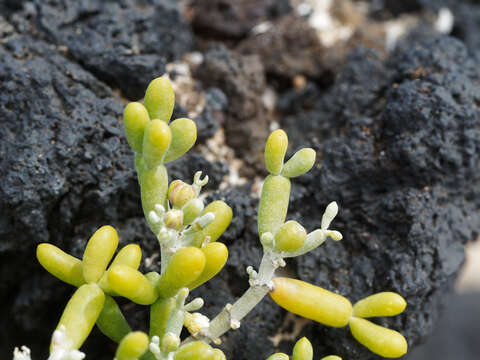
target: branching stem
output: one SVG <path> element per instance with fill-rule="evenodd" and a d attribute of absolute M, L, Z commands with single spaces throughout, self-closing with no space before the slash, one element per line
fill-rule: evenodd
<path fill-rule="evenodd" d="M 209 327 L 196 336 L 197 339 L 207 342 L 213 342 L 230 329 L 235 329 L 240 326 L 240 322 L 265 296 L 268 292 L 272 290 L 272 280 L 275 270 L 284 263 L 282 258 L 276 253 L 266 250 L 263 256 L 258 274 L 252 279 L 250 279 L 250 288 L 232 305 L 228 304 L 210 323 Z M 184 342 L 189 342 L 193 340 L 192 336 Z"/>

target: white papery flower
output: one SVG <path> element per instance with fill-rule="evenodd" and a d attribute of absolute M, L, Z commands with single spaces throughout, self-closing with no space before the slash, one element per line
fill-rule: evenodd
<path fill-rule="evenodd" d="M 82 352 L 71 348 L 71 344 L 66 335 L 66 330 L 64 325 L 60 325 L 60 327 L 56 330 L 54 332 L 52 336 L 52 350 L 48 360 L 82 360 L 85 358 L 85 354 Z"/>
<path fill-rule="evenodd" d="M 14 350 L 13 356 L 13 360 L 31 360 L 31 355 L 30 357 L 31 352 L 29 348 L 25 346 L 22 346 L 21 349 L 17 348 L 17 346 Z"/>

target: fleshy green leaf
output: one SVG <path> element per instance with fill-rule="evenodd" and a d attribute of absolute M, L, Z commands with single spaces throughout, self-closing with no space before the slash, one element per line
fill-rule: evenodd
<path fill-rule="evenodd" d="M 228 250 L 226 246 L 222 243 L 218 242 L 214 242 L 208 244 L 201 248 L 201 250 L 205 256 L 206 261 L 205 266 L 202 272 L 198 278 L 188 285 L 189 289 L 192 290 L 211 279 L 217 274 L 218 274 L 225 264 L 227 260 L 228 256 Z"/>
<path fill-rule="evenodd" d="M 272 280 L 274 285 L 274 290 L 270 292 L 272 299 L 283 308 L 293 313 L 329 326 L 336 327 L 343 327 L 347 325 L 352 313 L 352 306 L 349 300 L 342 296 L 329 291 L 317 286 L 299 280 L 287 278 L 277 277 Z"/>
<path fill-rule="evenodd" d="M 408 345 L 404 337 L 398 332 L 375 324 L 367 320 L 359 318 L 353 317 L 350 321 L 350 330 L 355 339 L 374 353 L 386 358 L 397 358 L 403 356 L 407 351 Z"/>
<path fill-rule="evenodd" d="M 315 162 L 316 154 L 314 150 L 310 148 L 303 148 L 295 153 L 284 165 L 281 174 L 286 177 L 293 178 L 304 174 L 310 170 L 313 166 Z"/>
<path fill-rule="evenodd" d="M 115 265 L 108 270 L 108 284 L 113 291 L 121 296 L 125 297 L 138 304 L 145 305 L 149 305 L 156 301 L 158 294 L 155 288 L 145 276 L 137 270 L 125 265 Z"/>
<path fill-rule="evenodd" d="M 168 123 L 172 115 L 175 102 L 175 95 L 170 81 L 165 77 L 158 77 L 150 82 L 147 88 L 144 100 L 144 104 L 147 109 L 151 119 L 158 119 Z"/>
<path fill-rule="evenodd" d="M 147 351 L 149 343 L 149 338 L 145 333 L 138 331 L 132 332 L 125 336 L 121 341 L 117 349 L 116 356 L 115 355 L 116 360 L 136 360 L 140 357 Z"/>
<path fill-rule="evenodd" d="M 288 208 L 291 187 L 290 180 L 280 175 L 268 175 L 264 182 L 258 212 L 258 231 L 260 236 L 267 232 L 275 233 L 280 226 L 284 223 Z"/>
<path fill-rule="evenodd" d="M 170 128 L 172 136 L 172 141 L 170 147 L 167 152 L 165 156 L 164 162 L 167 163 L 173 161 L 177 159 L 187 152 L 195 144 L 197 136 L 197 131 L 195 123 L 191 120 L 186 118 L 180 118 L 175 120 L 170 124 Z"/>
<path fill-rule="evenodd" d="M 149 121 L 149 117 L 147 109 L 141 103 L 135 102 L 131 102 L 125 107 L 123 115 L 124 121 L 124 126 L 127 140 L 132 149 L 136 152 L 140 154 L 142 153 L 144 135 L 145 127 Z"/>
<path fill-rule="evenodd" d="M 312 345 L 309 340 L 305 337 L 304 337 L 297 341 L 297 342 L 294 347 L 292 356 L 292 360 L 312 360 L 313 358 L 313 349 Z"/>
<path fill-rule="evenodd" d="M 57 330 L 62 324 L 65 328 L 65 333 L 72 349 L 79 349 L 90 333 L 103 308 L 105 299 L 104 294 L 97 284 L 84 284 L 76 290 L 67 304 L 57 326 Z"/>
<path fill-rule="evenodd" d="M 396 293 L 392 292 L 382 292 L 367 297 L 357 302 L 353 308 L 354 316 L 364 318 L 382 316 L 394 316 L 403 312 L 407 304 L 403 297 Z"/>
<path fill-rule="evenodd" d="M 267 140 L 265 150 L 265 159 L 266 167 L 269 172 L 274 175 L 278 175 L 282 171 L 283 163 L 285 155 L 288 145 L 288 137 L 284 130 L 278 129 L 271 133 Z"/>
<path fill-rule="evenodd" d="M 46 243 L 38 244 L 36 255 L 39 262 L 49 273 L 61 280 L 69 284 L 79 287 L 85 283 L 83 276 L 82 261 L 64 252 L 56 246 Z"/>
<path fill-rule="evenodd" d="M 173 296 L 182 288 L 196 280 L 200 275 L 204 269 L 206 260 L 203 252 L 199 249 L 195 247 L 186 247 L 178 250 L 172 257 L 167 267 L 161 276 L 157 286 L 158 291 L 161 297 L 166 298 Z"/>
<path fill-rule="evenodd" d="M 119 307 L 113 298 L 107 295 L 105 298 L 104 306 L 96 322 L 97 326 L 101 331 L 104 334 L 112 340 L 118 343 L 132 330 L 122 313 Z"/>
<path fill-rule="evenodd" d="M 118 245 L 118 235 L 115 229 L 111 226 L 101 226 L 92 236 L 88 242 L 83 255 L 83 277 L 87 283 L 91 283 L 98 282 L 101 278 L 113 256 Z"/>

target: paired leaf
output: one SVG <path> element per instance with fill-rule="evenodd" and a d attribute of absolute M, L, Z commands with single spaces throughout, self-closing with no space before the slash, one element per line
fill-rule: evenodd
<path fill-rule="evenodd" d="M 183 346 L 176 352 L 174 356 L 174 360 L 212 360 L 212 356 L 215 355 L 211 346 L 201 341 L 194 341 Z"/>
<path fill-rule="evenodd" d="M 289 356 L 287 354 L 283 353 L 275 353 L 268 357 L 267 360 L 289 360 Z"/>
<path fill-rule="evenodd" d="M 266 143 L 265 152 L 265 161 L 266 167 L 269 172 L 274 175 L 278 175 L 282 170 L 285 155 L 287 150 L 288 144 L 288 137 L 284 130 L 279 129 L 272 132 L 268 138 Z"/>
<path fill-rule="evenodd" d="M 292 360 L 312 360 L 313 358 L 313 349 L 312 345 L 309 340 L 305 337 L 304 337 L 297 341 L 297 342 L 294 347 L 292 356 Z"/>
<path fill-rule="evenodd" d="M 174 296 L 182 288 L 187 286 L 198 278 L 204 269 L 206 261 L 204 253 L 196 247 L 186 247 L 178 250 L 172 257 L 167 267 L 161 276 L 157 286 L 158 291 L 161 297 L 166 298 Z"/>
<path fill-rule="evenodd" d="M 70 343 L 71 349 L 79 349 L 90 333 L 101 312 L 104 305 L 105 298 L 104 294 L 97 284 L 84 284 L 75 291 L 66 306 L 57 326 L 57 330 L 62 324 L 65 328 L 65 333 L 67 338 Z"/>
<path fill-rule="evenodd" d="M 353 308 L 353 315 L 357 317 L 363 318 L 383 316 L 394 316 L 403 312 L 407 304 L 403 297 L 396 293 L 392 292 L 382 292 L 367 297 L 357 302 Z"/>
<path fill-rule="evenodd" d="M 214 213 L 215 219 L 209 225 L 199 231 L 195 233 L 194 238 L 193 245 L 200 247 L 208 235 L 210 237 L 209 242 L 214 242 L 220 237 L 230 224 L 233 214 L 232 210 L 224 201 L 218 200 L 207 205 L 201 213 L 200 216 L 204 215 L 208 213 Z"/>
<path fill-rule="evenodd" d="M 151 119 L 158 119 L 168 123 L 172 115 L 175 102 L 175 95 L 170 81 L 165 77 L 158 77 L 150 82 L 147 88 L 144 100 L 144 104 L 147 109 Z"/>
<path fill-rule="evenodd" d="M 321 288 L 299 280 L 279 277 L 273 279 L 274 289 L 270 294 L 273 300 L 283 308 L 293 313 L 312 320 L 334 327 L 343 327 L 348 324 L 352 313 L 352 306 L 349 300 L 342 296 Z"/>
<path fill-rule="evenodd" d="M 144 133 L 146 125 L 150 121 L 147 109 L 141 103 L 135 102 L 131 102 L 125 107 L 123 115 L 124 120 L 124 124 L 127 140 L 131 148 L 136 152 L 140 154 L 142 153 L 143 145 Z"/>
<path fill-rule="evenodd" d="M 172 136 L 169 126 L 163 121 L 158 119 L 154 119 L 145 125 L 145 130 L 143 142 L 143 158 L 146 168 L 150 169 L 155 168 L 163 163 L 164 157 L 171 144 Z"/>
<path fill-rule="evenodd" d="M 198 278 L 188 285 L 189 289 L 192 290 L 206 282 L 212 278 L 221 271 L 227 260 L 228 256 L 228 250 L 226 246 L 222 243 L 218 242 L 214 242 L 208 244 L 201 248 L 206 260 L 204 269 Z"/>
<path fill-rule="evenodd" d="M 367 320 L 359 318 L 353 317 L 350 321 L 350 330 L 355 339 L 374 353 L 387 358 L 397 358 L 403 356 L 407 351 L 408 345 L 404 337 L 398 332 L 375 324 Z"/>
<path fill-rule="evenodd" d="M 314 150 L 310 148 L 304 148 L 297 151 L 284 165 L 281 174 L 286 177 L 291 178 L 297 177 L 304 174 L 310 170 L 313 166 L 316 158 L 316 154 Z"/>
<path fill-rule="evenodd" d="M 301 248 L 306 240 L 307 234 L 305 228 L 296 221 L 287 221 L 278 229 L 275 235 L 275 249 L 279 251 L 292 252 L 297 250 Z"/>
<path fill-rule="evenodd" d="M 147 351 L 149 343 L 149 338 L 145 333 L 138 331 L 132 332 L 125 336 L 121 341 L 117 349 L 115 359 L 118 360 L 136 360 L 140 357 Z"/>
<path fill-rule="evenodd" d="M 125 297 L 138 304 L 145 305 L 149 305 L 156 301 L 158 294 L 155 288 L 147 278 L 140 272 L 126 265 L 114 265 L 108 271 L 108 284 L 113 291 L 119 295 Z"/>
<path fill-rule="evenodd" d="M 139 266 L 141 261 L 141 249 L 139 245 L 135 244 L 128 244 L 121 249 L 114 258 L 109 268 L 111 268 L 116 265 L 125 265 L 130 267 L 136 270 Z M 108 271 L 105 271 L 98 283 L 104 292 L 113 296 L 117 295 L 113 291 L 108 284 Z"/>
<path fill-rule="evenodd" d="M 172 141 L 170 147 L 167 152 L 164 161 L 166 163 L 173 161 L 177 159 L 183 155 L 189 150 L 190 150 L 195 143 L 197 138 L 197 131 L 195 123 L 191 120 L 187 118 L 180 118 L 175 120 L 170 124 L 170 128 L 172 136 Z"/>
<path fill-rule="evenodd" d="M 113 227 L 107 225 L 100 228 L 92 235 L 86 246 L 83 257 L 83 277 L 87 283 L 95 283 L 100 280 L 115 252 L 118 245 L 118 235 L 116 231 Z"/>
<path fill-rule="evenodd" d="M 37 246 L 36 256 L 39 262 L 50 274 L 67 283 L 78 287 L 84 284 L 85 282 L 83 275 L 82 261 L 64 252 L 56 246 L 46 243 L 42 243 Z"/>
<path fill-rule="evenodd" d="M 105 300 L 103 308 L 96 322 L 97 326 L 101 331 L 104 334 L 112 340 L 118 343 L 129 333 L 131 332 L 131 328 L 123 315 L 119 307 L 113 298 L 107 295 L 105 296 Z"/>

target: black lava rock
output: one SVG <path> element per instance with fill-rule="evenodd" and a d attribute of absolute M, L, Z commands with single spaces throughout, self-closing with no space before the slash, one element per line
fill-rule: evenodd
<path fill-rule="evenodd" d="M 228 107 L 228 100 L 225 94 L 218 88 L 213 87 L 207 89 L 205 94 L 206 98 L 206 102 L 202 111 L 195 119 L 197 126 L 197 141 L 201 143 L 210 138 L 215 134 L 221 124 L 222 125 L 225 121 L 225 117 Z"/>
<path fill-rule="evenodd" d="M 41 242 L 51 242 L 69 251 L 71 246 L 70 238 L 88 217 L 102 223 L 121 216 L 125 219 L 140 212 L 123 211 L 139 201 L 130 152 L 122 134 L 120 119 L 122 106 L 109 88 L 79 66 L 52 50 L 49 45 L 26 36 L 14 36 L 0 43 L 0 74 L 2 89 L 0 96 L 1 142 L 1 157 L 2 176 L 0 181 L 1 203 L 0 207 L 1 233 L 0 263 L 2 316 L 1 348 L 5 359 L 11 351 L 16 328 L 21 333 L 30 330 L 46 343 L 49 335 L 42 329 L 54 327 L 58 317 L 59 301 L 63 302 L 66 294 L 73 290 L 57 281 L 51 282 L 51 276 L 41 269 L 35 259 L 35 246 Z M 12 297 L 5 294 L 18 294 Z"/>
<path fill-rule="evenodd" d="M 388 0 L 372 0 L 370 15 L 391 18 L 399 15 L 403 13 L 412 13 L 423 19 L 427 13 L 430 17 L 431 22 L 441 9 L 448 9 L 451 13 L 453 17 L 453 26 L 451 35 L 460 39 L 463 41 L 471 53 L 476 54 L 476 58 L 480 58 L 480 53 L 479 49 L 480 43 L 480 3 L 475 0 L 408 0 L 404 1 Z"/>
<path fill-rule="evenodd" d="M 243 54 L 256 54 L 261 57 L 263 63 L 267 74 L 273 77 L 278 77 L 289 80 L 296 75 L 302 74 L 311 78 L 320 78 L 324 71 L 325 51 L 315 30 L 301 17 L 294 15 L 280 17 L 281 18 L 271 23 L 271 27 L 265 32 L 248 38 L 244 40 L 238 45 L 237 50 Z"/>
<path fill-rule="evenodd" d="M 195 78 L 202 82 L 204 88 L 213 87 L 218 88 L 227 96 L 228 106 L 225 113 L 225 121 L 224 125 L 227 144 L 235 150 L 236 154 L 251 166 L 251 170 L 259 169 L 262 163 L 263 141 L 268 135 L 269 120 L 270 116 L 262 98 L 265 91 L 266 83 L 264 69 L 259 57 L 255 55 L 242 55 L 230 50 L 221 43 L 216 43 L 210 46 L 204 57 L 202 65 L 198 67 L 194 74 Z M 249 174 L 253 176 L 252 170 Z"/>
<path fill-rule="evenodd" d="M 454 25 L 452 31 L 452 35 L 462 40 L 470 51 L 480 60 L 480 3 L 467 3 L 460 2 L 451 8 L 454 15 Z"/>
<path fill-rule="evenodd" d="M 207 2 L 199 0 L 194 0 L 190 5 L 193 11 L 193 26 L 197 35 L 222 39 L 229 38 L 237 39 L 245 37 L 254 26 L 264 21 L 276 18 L 291 11 L 289 1 L 285 0 L 212 0 Z"/>
<path fill-rule="evenodd" d="M 35 13 L 30 19 L 40 37 L 59 46 L 73 59 L 112 87 L 120 89 L 125 96 L 132 100 L 142 98 L 147 85 L 154 78 L 164 74 L 166 62 L 177 60 L 186 52 L 192 48 L 193 38 L 188 26 L 179 12 L 175 1 L 167 0 L 74 1 L 70 0 L 49 0 L 35 3 Z"/>

